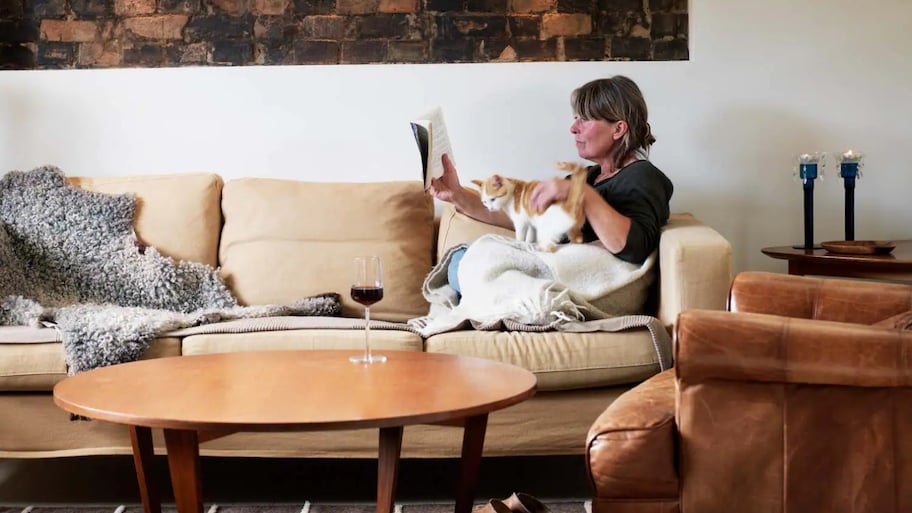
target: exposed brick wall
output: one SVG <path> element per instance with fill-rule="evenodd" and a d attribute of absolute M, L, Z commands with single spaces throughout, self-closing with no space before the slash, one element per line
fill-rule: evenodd
<path fill-rule="evenodd" d="M 200 65 L 315 64 L 536 61 L 688 60 L 688 0 L 0 0 L 0 69 L 128 67 L 148 67 Z"/>

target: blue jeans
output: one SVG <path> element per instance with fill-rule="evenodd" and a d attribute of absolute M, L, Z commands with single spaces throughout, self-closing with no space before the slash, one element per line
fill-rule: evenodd
<path fill-rule="evenodd" d="M 461 290 L 458 281 L 458 270 L 461 260 L 465 253 L 467 248 L 463 248 L 453 252 L 448 266 L 447 273 L 448 283 L 457 293 L 461 294 Z"/>

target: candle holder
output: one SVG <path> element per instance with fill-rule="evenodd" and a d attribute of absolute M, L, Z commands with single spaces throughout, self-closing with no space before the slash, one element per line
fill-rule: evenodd
<path fill-rule="evenodd" d="M 841 154 L 836 158 L 839 165 L 839 174 L 844 179 L 845 197 L 845 241 L 854 241 L 854 192 L 856 183 L 856 179 L 861 178 L 862 159 L 864 155 L 858 152 L 854 152 L 851 149 L 846 152 Z"/>
<path fill-rule="evenodd" d="M 801 181 L 803 185 L 804 217 L 804 245 L 794 245 L 792 248 L 810 250 L 823 248 L 814 244 L 814 227 L 813 210 L 814 183 L 817 178 L 823 179 L 823 170 L 825 166 L 826 153 L 810 153 L 798 155 L 798 165 L 797 163 L 795 174 Z"/>

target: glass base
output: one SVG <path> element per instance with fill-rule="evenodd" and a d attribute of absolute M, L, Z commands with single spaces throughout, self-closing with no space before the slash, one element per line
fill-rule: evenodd
<path fill-rule="evenodd" d="M 387 361 L 387 357 L 382 355 L 373 355 L 369 357 L 365 355 L 359 356 L 353 356 L 349 358 L 349 361 L 353 363 L 363 364 L 378 363 L 382 363 Z"/>

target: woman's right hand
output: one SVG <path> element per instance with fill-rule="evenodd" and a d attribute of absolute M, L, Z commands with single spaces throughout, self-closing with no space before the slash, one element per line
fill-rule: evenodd
<path fill-rule="evenodd" d="M 443 173 L 441 177 L 432 179 L 429 191 L 435 198 L 446 202 L 459 204 L 459 196 L 463 191 L 456 169 L 450 160 L 447 154 L 442 154 Z"/>
<path fill-rule="evenodd" d="M 507 214 L 501 211 L 492 212 L 483 205 L 480 199 L 480 195 L 471 190 L 462 187 L 456 169 L 447 154 L 442 155 L 443 173 L 439 178 L 432 179 L 428 190 L 434 198 L 450 203 L 454 206 L 457 211 L 479 221 L 509 229 L 513 229 L 513 223 Z"/>

